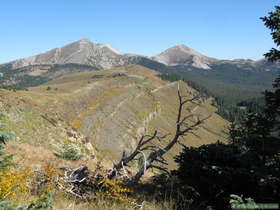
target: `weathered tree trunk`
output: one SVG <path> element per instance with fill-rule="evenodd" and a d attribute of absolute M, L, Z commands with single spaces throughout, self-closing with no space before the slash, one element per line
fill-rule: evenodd
<path fill-rule="evenodd" d="M 167 172 L 167 168 L 161 167 L 152 163 L 157 162 L 167 165 L 167 163 L 162 156 L 169 151 L 177 143 L 179 143 L 180 136 L 184 136 L 188 133 L 192 133 L 193 130 L 197 129 L 200 124 L 210 117 L 210 116 L 201 120 L 200 120 L 198 115 L 191 114 L 184 117 L 182 117 L 183 107 L 188 103 L 199 103 L 200 99 L 198 95 L 191 96 L 182 96 L 180 90 L 179 85 L 178 81 L 178 88 L 177 95 L 178 93 L 179 104 L 177 118 L 175 128 L 176 126 L 176 131 L 174 135 L 164 148 L 160 148 L 159 146 L 155 146 L 155 144 L 150 144 L 153 140 L 157 139 L 158 140 L 164 139 L 169 135 L 159 136 L 157 129 L 153 135 L 146 135 L 142 136 L 135 149 L 128 157 L 124 152 L 121 159 L 118 164 L 116 164 L 109 174 L 109 178 L 113 178 L 117 175 L 118 171 L 130 162 L 137 159 L 135 158 L 141 155 L 145 156 L 144 152 L 150 151 L 147 160 L 144 156 L 144 161 L 143 165 L 135 175 L 130 180 L 131 183 L 137 183 L 149 168 L 155 168 Z M 189 118 L 195 118 L 193 117 L 197 117 L 195 122 L 189 126 L 186 122 Z M 190 99 L 184 99 L 188 97 Z"/>

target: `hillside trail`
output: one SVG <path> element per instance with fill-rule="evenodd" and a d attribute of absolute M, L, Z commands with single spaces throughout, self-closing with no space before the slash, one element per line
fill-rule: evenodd
<path fill-rule="evenodd" d="M 165 88 L 166 88 L 177 85 L 177 82 L 176 82 L 168 84 L 164 85 L 163 85 L 159 87 L 149 90 L 142 85 L 137 85 L 139 91 L 133 94 L 128 97 L 123 99 L 116 104 L 114 105 L 114 109 L 111 109 L 102 120 L 103 122 L 114 118 L 122 108 L 127 106 L 127 104 L 131 103 L 132 100 L 141 100 L 140 98 L 143 96 L 147 96 L 149 97 L 151 102 L 157 108 L 154 110 L 152 110 L 148 113 L 147 113 L 145 117 L 139 125 L 138 123 L 134 125 L 136 130 L 136 138 L 138 138 L 145 134 L 147 132 L 149 125 L 151 121 L 157 118 L 161 115 L 161 103 L 154 94 L 156 92 Z M 130 87 L 135 86 L 137 86 L 135 85 L 130 85 Z M 127 132 L 129 132 L 129 128 Z"/>
<path fill-rule="evenodd" d="M 160 86 L 152 90 L 151 93 L 153 93 L 157 92 L 157 91 L 162 89 L 168 87 L 178 84 L 178 82 L 174 82 L 172 83 L 168 83 L 170 84 Z"/>
<path fill-rule="evenodd" d="M 147 116 L 143 121 L 141 126 L 139 126 L 137 130 L 136 135 L 138 138 L 145 134 L 147 132 L 148 128 L 149 125 L 151 121 L 157 118 L 161 115 L 162 107 L 161 102 L 158 100 L 156 100 L 156 96 L 153 94 L 155 93 L 162 89 L 177 85 L 178 83 L 179 82 L 174 82 L 164 85 L 160 86 L 152 90 L 150 90 L 148 94 L 152 97 L 153 100 L 156 105 L 156 110 L 150 112 Z"/>

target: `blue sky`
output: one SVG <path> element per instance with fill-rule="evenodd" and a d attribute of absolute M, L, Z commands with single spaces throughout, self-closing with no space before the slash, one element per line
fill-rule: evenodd
<path fill-rule="evenodd" d="M 108 43 L 122 52 L 149 55 L 154 55 L 176 44 L 184 44 L 208 56 L 224 59 L 246 58 L 257 59 L 261 58 L 264 53 L 274 46 L 270 36 L 270 31 L 266 29 L 259 17 L 267 15 L 268 12 L 273 10 L 275 5 L 279 4 L 279 0 L 159 0 L 2 0 L 0 4 L 0 63 L 36 54 L 84 38 L 88 38 L 95 42 Z"/>

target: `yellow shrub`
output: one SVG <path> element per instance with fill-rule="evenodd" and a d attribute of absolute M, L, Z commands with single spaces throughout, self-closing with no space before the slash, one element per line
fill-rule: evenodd
<path fill-rule="evenodd" d="M 56 179 L 60 174 L 60 172 L 54 164 L 50 162 L 47 162 L 44 166 L 43 164 L 42 171 L 46 176 L 47 181 L 52 181 Z"/>
<path fill-rule="evenodd" d="M 29 191 L 28 182 L 31 174 L 31 170 L 27 168 L 8 168 L 0 172 L 0 198 L 3 198 L 11 200 L 17 200 L 17 198 L 22 197 L 28 193 Z"/>
<path fill-rule="evenodd" d="M 47 162 L 42 166 L 40 170 L 35 171 L 32 177 L 31 182 L 31 187 L 33 192 L 37 194 L 46 193 L 47 193 L 54 190 L 55 188 L 55 182 L 58 177 L 59 177 L 60 173 L 60 172 L 53 163 L 49 162 Z"/>
<path fill-rule="evenodd" d="M 77 129 L 81 128 L 82 124 L 82 122 L 78 120 L 73 120 L 70 122 L 73 127 Z"/>
<path fill-rule="evenodd" d="M 96 195 L 100 196 L 112 198 L 116 200 L 124 201 L 127 202 L 131 202 L 135 200 L 129 196 L 133 191 L 128 187 L 123 185 L 121 181 L 122 180 L 114 179 L 116 180 L 111 180 L 107 178 L 105 178 L 103 183 L 102 186 L 102 190 Z"/>

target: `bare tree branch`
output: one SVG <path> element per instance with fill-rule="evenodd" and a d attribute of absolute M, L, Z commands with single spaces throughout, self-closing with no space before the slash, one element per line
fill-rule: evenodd
<path fill-rule="evenodd" d="M 167 168 L 165 168 L 155 165 L 151 165 L 152 168 L 155 168 L 159 170 L 163 171 L 168 174 L 170 174 Z"/>
<path fill-rule="evenodd" d="M 135 175 L 129 180 L 133 183 L 138 182 L 145 172 L 150 168 L 155 168 L 167 172 L 167 168 L 164 168 L 152 163 L 157 162 L 167 166 L 167 163 L 163 157 L 163 155 L 170 151 L 170 150 L 176 143 L 181 144 L 179 141 L 180 137 L 187 135 L 188 133 L 192 133 L 206 120 L 211 116 L 209 116 L 203 119 L 199 119 L 199 115 L 191 114 L 186 116 L 182 116 L 185 108 L 184 106 L 189 103 L 193 103 L 197 104 L 201 103 L 200 96 L 197 94 L 182 95 L 180 91 L 180 84 L 178 81 L 178 88 L 177 92 L 179 103 L 176 121 L 175 126 L 175 132 L 166 145 L 162 148 L 154 143 L 154 140 L 161 140 L 167 138 L 168 135 L 159 136 L 157 130 L 151 135 L 143 135 L 140 139 L 135 149 L 127 158 L 124 152 L 123 155 L 119 163 L 115 165 L 110 176 L 112 179 L 122 167 L 122 165 L 127 165 L 131 160 L 136 160 L 138 155 L 142 154 L 144 158 L 144 163 Z M 189 119 L 196 117 L 198 118 L 194 120 Z M 149 152 L 146 158 L 145 152 Z"/>

